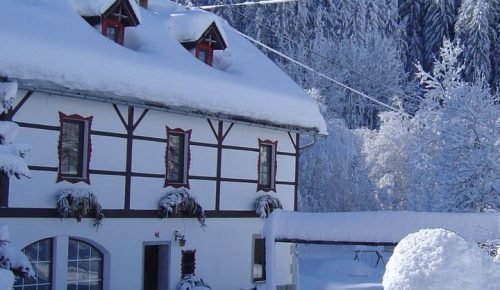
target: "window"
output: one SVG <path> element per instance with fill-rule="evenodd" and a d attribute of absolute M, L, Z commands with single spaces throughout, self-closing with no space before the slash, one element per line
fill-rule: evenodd
<path fill-rule="evenodd" d="M 89 176 L 89 167 L 91 147 L 90 136 L 90 129 L 92 117 L 84 118 L 78 115 L 66 115 L 60 112 L 60 128 L 59 149 L 59 159 L 58 182 L 64 180 L 73 183 L 81 181 L 88 183 L 90 183 Z"/>
<path fill-rule="evenodd" d="M 259 139 L 259 148 L 258 171 L 258 185 L 257 190 L 270 191 L 275 191 L 276 164 L 276 153 L 277 141 L 273 142 L 269 141 L 270 140 L 263 141 Z"/>
<path fill-rule="evenodd" d="M 52 290 L 52 260 L 53 254 L 52 243 L 52 239 L 45 239 L 33 243 L 24 248 L 22 251 L 28 258 L 32 265 L 36 275 L 36 279 L 21 279 L 17 280 L 14 286 L 15 290 Z"/>
<path fill-rule="evenodd" d="M 13 290 L 50 290 L 54 289 L 81 290 L 104 290 L 104 258 L 103 253 L 89 243 L 76 239 L 65 236 L 58 236 L 56 237 L 40 240 L 29 245 L 22 250 L 28 258 L 32 264 L 36 275 L 36 279 L 21 279 L 17 280 L 14 286 Z M 67 252 L 67 255 L 62 253 L 56 253 L 58 248 Z"/>
<path fill-rule="evenodd" d="M 98 249 L 87 243 L 76 239 L 69 239 L 68 250 L 67 282 L 67 290 L 78 290 L 82 289 L 89 290 L 103 290 L 103 254 Z"/>
<path fill-rule="evenodd" d="M 178 187 L 184 187 L 189 188 L 189 184 L 188 180 L 190 155 L 189 148 L 189 143 L 191 134 L 191 130 L 185 131 L 181 129 L 171 129 L 167 127 L 167 138 L 166 161 L 166 172 L 165 187 L 169 186 Z"/>
<path fill-rule="evenodd" d="M 123 24 L 119 21 L 111 19 L 103 19 L 102 22 L 102 34 L 109 39 L 119 44 L 123 45 L 124 37 L 124 28 Z"/>
<path fill-rule="evenodd" d="M 209 65 L 212 65 L 213 55 L 213 50 L 211 46 L 206 42 L 201 42 L 196 45 L 195 50 L 195 54 L 196 58 Z"/>
<path fill-rule="evenodd" d="M 254 237 L 253 242 L 252 276 L 252 282 L 262 282 L 266 280 L 266 270 L 265 266 L 266 262 L 265 255 L 265 239 L 261 238 Z"/>

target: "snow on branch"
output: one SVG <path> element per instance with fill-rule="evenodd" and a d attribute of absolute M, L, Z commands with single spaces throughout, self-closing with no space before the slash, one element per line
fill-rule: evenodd
<path fill-rule="evenodd" d="M 77 221 L 80 222 L 82 218 L 87 216 L 90 212 L 95 213 L 93 225 L 94 227 L 99 228 L 102 224 L 102 219 L 104 218 L 104 214 L 102 212 L 102 208 L 97 198 L 93 192 L 85 189 L 63 189 L 57 193 L 57 212 L 60 217 L 63 218 L 71 216 L 76 218 Z"/>
<path fill-rule="evenodd" d="M 201 205 L 197 201 L 196 197 L 192 195 L 188 189 L 184 188 L 180 188 L 176 189 L 168 189 L 165 196 L 161 198 L 158 205 L 159 207 L 159 216 L 162 218 L 167 218 L 169 214 L 174 215 L 179 213 L 183 213 L 196 218 L 202 227 L 206 227 L 206 219 L 205 212 Z"/>
<path fill-rule="evenodd" d="M 12 108 L 14 101 L 15 98 L 17 94 L 18 86 L 17 82 L 0 82 L 0 112 L 6 113 L 6 112 Z"/>
<path fill-rule="evenodd" d="M 26 154 L 32 148 L 26 144 L 20 144 L 12 143 L 18 133 L 19 127 L 15 122 L 3 121 L 0 124 L 0 170 L 9 176 L 14 176 L 19 179 L 21 176 L 30 177 L 30 171 L 24 158 Z"/>
<path fill-rule="evenodd" d="M 197 289 L 204 290 L 202 289 L 210 290 L 212 289 L 209 285 L 205 283 L 202 279 L 198 277 L 194 274 L 190 274 L 182 278 L 178 285 L 177 284 L 176 290 L 186 290 Z"/>
<path fill-rule="evenodd" d="M 0 225 L 0 270 L 3 269 L 11 271 L 14 276 L 21 278 L 35 278 L 36 275 L 31 264 L 26 256 L 9 241 L 8 229 L 7 225 Z M 2 274 L 0 277 L 5 277 L 12 276 L 2 270 Z M 1 282 L 0 285 L 4 285 Z"/>
<path fill-rule="evenodd" d="M 270 195 L 263 195 L 258 197 L 257 197 L 255 201 L 254 202 L 255 212 L 262 218 L 267 218 L 270 213 L 275 209 L 281 209 L 283 208 L 281 203 L 278 198 L 274 197 Z"/>

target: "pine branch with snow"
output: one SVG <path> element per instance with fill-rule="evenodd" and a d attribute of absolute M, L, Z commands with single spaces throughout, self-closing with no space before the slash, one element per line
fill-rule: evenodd
<path fill-rule="evenodd" d="M 281 203 L 279 199 L 270 195 L 266 194 L 258 197 L 255 199 L 254 204 L 255 212 L 262 218 L 267 218 L 271 212 L 275 209 L 281 209 L 283 208 Z"/>
<path fill-rule="evenodd" d="M 0 113 L 5 113 L 12 108 L 15 98 L 17 94 L 18 85 L 17 82 L 0 82 Z"/>
<path fill-rule="evenodd" d="M 189 190 L 183 187 L 181 188 L 171 188 L 167 190 L 165 196 L 161 198 L 158 205 L 159 207 L 159 213 L 160 218 L 166 218 L 170 215 L 173 215 L 181 213 L 186 214 L 193 217 L 196 217 L 198 221 L 203 228 L 206 227 L 206 219 L 205 212 L 203 208 L 198 202 L 195 196 L 191 194 Z"/>
<path fill-rule="evenodd" d="M 102 212 L 102 208 L 95 194 L 91 191 L 84 189 L 63 189 L 57 193 L 57 212 L 60 218 L 73 217 L 79 222 L 90 213 L 95 213 L 93 226 L 97 228 L 101 227 L 104 216 Z"/>
<path fill-rule="evenodd" d="M 14 276 L 20 278 L 35 278 L 36 275 L 30 262 L 26 256 L 9 241 L 8 229 L 7 225 L 0 225 L 0 285 L 0 289 L 5 289 L 9 290 L 12 285 Z"/>

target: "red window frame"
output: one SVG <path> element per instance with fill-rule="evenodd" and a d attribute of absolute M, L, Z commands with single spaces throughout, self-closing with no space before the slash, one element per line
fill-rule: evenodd
<path fill-rule="evenodd" d="M 170 186 L 176 188 L 184 187 L 188 189 L 190 188 L 189 181 L 189 174 L 191 158 L 190 149 L 190 142 L 192 130 L 185 130 L 178 128 L 173 129 L 166 126 L 167 137 L 165 157 L 165 178 L 164 187 Z M 177 180 L 168 180 L 169 172 L 169 157 L 168 153 L 170 149 L 169 137 L 173 135 L 176 136 L 184 136 L 183 165 L 182 171 L 183 169 L 182 183 Z"/>
<path fill-rule="evenodd" d="M 90 163 L 92 147 L 91 140 L 91 127 L 93 116 L 85 117 L 75 114 L 71 115 L 67 115 L 59 111 L 60 127 L 60 132 L 58 146 L 58 156 L 59 162 L 58 169 L 57 182 L 66 181 L 72 183 L 82 182 L 90 184 Z M 80 133 L 80 142 L 84 142 L 81 145 L 82 147 L 80 159 L 80 164 L 81 168 L 79 170 L 81 174 L 73 175 L 66 175 L 61 172 L 62 163 L 63 145 L 63 136 L 62 132 L 63 128 L 65 122 L 72 123 L 80 123 L 83 129 Z"/>
<path fill-rule="evenodd" d="M 114 41 L 123 46 L 124 40 L 124 28 L 123 24 L 119 21 L 113 19 L 105 18 L 102 20 L 101 27 L 102 27 L 101 31 L 103 36 L 107 37 L 107 29 L 108 27 L 112 27 L 116 28 L 117 36 L 118 36 L 116 40 Z"/>
<path fill-rule="evenodd" d="M 212 66 L 213 58 L 213 48 L 206 42 L 201 42 L 195 45 L 195 54 L 196 58 L 199 58 L 199 54 L 201 50 L 203 50 L 207 53 L 206 54 L 204 62 L 209 65 Z"/>
<path fill-rule="evenodd" d="M 276 192 L 276 184 L 277 162 L 277 149 L 278 141 L 262 140 L 258 138 L 259 149 L 259 153 L 257 163 L 257 191 L 262 191 L 267 192 L 272 191 Z M 261 154 L 263 146 L 269 146 L 271 149 L 271 166 L 272 166 L 270 174 L 270 184 L 261 184 L 261 160 L 262 156 Z"/>

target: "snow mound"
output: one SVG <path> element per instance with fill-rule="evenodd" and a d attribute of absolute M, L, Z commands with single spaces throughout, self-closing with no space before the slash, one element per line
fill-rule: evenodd
<path fill-rule="evenodd" d="M 5 290 L 11 290 L 13 285 L 15 281 L 13 273 L 11 271 L 1 268 L 0 269 L 0 289 Z"/>
<path fill-rule="evenodd" d="M 453 289 L 486 290 L 500 289 L 500 265 L 494 261 L 473 242 L 468 241 L 454 232 L 442 229 L 423 229 L 404 238 L 396 247 L 392 256 L 387 265 L 383 280 L 383 286 L 385 290 L 433 289 L 440 290 Z"/>

